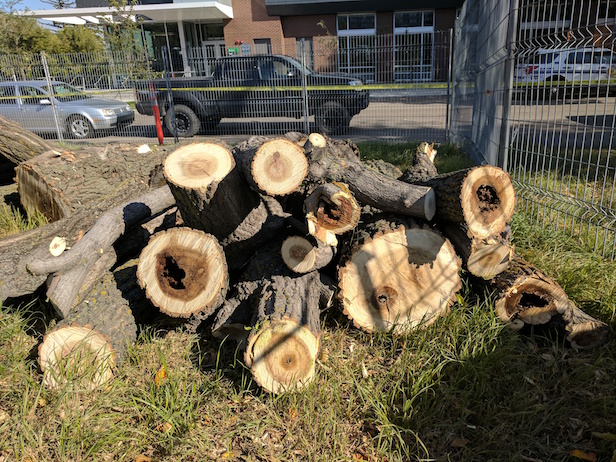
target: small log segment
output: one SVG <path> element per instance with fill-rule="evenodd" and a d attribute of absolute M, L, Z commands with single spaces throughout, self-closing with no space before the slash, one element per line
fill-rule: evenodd
<path fill-rule="evenodd" d="M 165 153 L 164 147 L 154 147 L 154 151 L 150 150 L 141 154 L 138 147 L 133 145 L 111 144 L 104 147 L 90 147 L 75 151 L 49 151 L 19 164 L 16 169 L 16 178 L 21 204 L 25 210 L 38 210 L 50 221 L 55 221 L 71 214 L 76 210 L 104 197 L 114 196 L 117 202 L 123 202 L 142 194 L 151 188 L 156 188 L 165 184 L 159 169 Z"/>
<path fill-rule="evenodd" d="M 465 223 L 468 228 L 469 237 L 483 239 L 500 234 L 508 224 L 514 211 L 516 199 L 515 192 L 509 175 L 500 168 L 488 165 L 484 165 L 476 167 L 436 176 L 428 179 L 416 181 L 412 183 L 432 187 L 436 195 L 436 211 L 435 218 L 440 221 L 445 221 L 457 223 Z"/>
<path fill-rule="evenodd" d="M 550 326 L 566 332 L 567 338 L 575 348 L 593 348 L 604 342 L 610 332 L 608 325 L 591 317 L 578 308 L 570 301 L 562 288 L 554 281 L 543 273 L 533 265 L 516 255 L 512 260 L 506 270 L 498 275 L 489 282 L 489 287 L 494 291 L 495 309 L 499 317 L 514 329 L 520 329 L 526 326 L 541 325 Z"/>
<path fill-rule="evenodd" d="M 176 203 L 168 187 L 164 186 L 151 191 L 136 199 L 112 208 L 104 213 L 79 241 L 74 244 L 71 249 L 58 256 L 51 256 L 48 251 L 45 257 L 29 261 L 27 265 L 29 272 L 33 275 L 54 275 L 48 282 L 47 296 L 56 310 L 57 316 L 61 319 L 67 315 L 71 309 L 87 291 L 94 282 L 117 261 L 117 252 L 112 246 L 123 234 L 143 221 L 172 207 Z"/>
<path fill-rule="evenodd" d="M 283 260 L 289 269 L 296 273 L 302 274 L 318 270 L 328 265 L 332 260 L 336 254 L 336 247 L 325 244 L 317 239 L 306 236 L 293 235 L 286 238 L 283 242 L 281 248 L 281 254 Z"/>
<path fill-rule="evenodd" d="M 402 333 L 416 327 L 428 325 L 447 312 L 462 284 L 459 274 L 461 263 L 451 243 L 432 227 L 412 220 L 391 216 L 376 216 L 356 229 L 352 240 L 343 254 L 338 272 L 339 288 L 339 297 L 344 312 L 356 326 L 368 331 L 391 331 Z"/>
<path fill-rule="evenodd" d="M 301 146 L 285 137 L 271 139 L 263 137 L 254 136 L 239 144 L 233 149 L 233 154 L 248 183 L 256 191 L 264 195 L 277 196 L 284 196 L 296 191 L 301 187 L 308 170 L 308 163 Z"/>
<path fill-rule="evenodd" d="M 337 245 L 336 235 L 340 235 L 356 227 L 359 222 L 361 212 L 361 208 L 345 183 L 326 183 L 316 187 L 304 201 L 304 209 L 306 213 L 306 219 L 308 226 L 308 232 L 327 245 Z"/>
<path fill-rule="evenodd" d="M 382 211 L 431 220 L 434 215 L 436 206 L 434 192 L 429 186 L 413 185 L 399 181 L 381 173 L 371 169 L 360 162 L 351 149 L 341 149 L 339 144 L 335 144 L 321 135 L 313 133 L 305 143 L 304 149 L 309 162 L 309 176 L 312 183 L 339 182 L 347 184 L 350 190 L 361 204 L 373 206 Z"/>
<path fill-rule="evenodd" d="M 417 148 L 411 162 L 411 166 L 403 173 L 399 175 L 399 179 L 407 183 L 412 183 L 429 179 L 438 175 L 438 172 L 434 164 L 434 160 L 437 154 L 437 150 L 434 148 L 434 144 L 429 144 L 426 142 L 422 142 Z"/>
<path fill-rule="evenodd" d="M 124 357 L 128 346 L 136 341 L 137 327 L 132 310 L 142 311 L 152 309 L 138 287 L 134 278 L 116 278 L 113 272 L 107 272 L 83 301 L 72 309 L 68 315 L 46 334 L 38 350 L 38 360 L 43 373 L 43 384 L 49 388 L 53 389 L 69 385 L 90 390 L 100 386 L 113 377 L 116 367 Z"/>
<path fill-rule="evenodd" d="M 177 148 L 163 162 L 163 172 L 174 196 L 186 225 L 213 235 L 224 248 L 228 266 L 230 270 L 241 268 L 257 250 L 267 243 L 282 227 L 286 216 L 278 202 L 273 198 L 260 195 L 251 189 L 238 168 L 230 150 L 222 141 L 194 143 Z"/>
<path fill-rule="evenodd" d="M 4 117 L 0 117 L 0 133 L 3 133 L 0 137 L 0 157 L 4 157 L 12 164 L 17 165 L 41 154 L 47 151 L 53 151 L 54 147 L 48 142 L 34 133 L 24 129 L 21 125 Z"/>
<path fill-rule="evenodd" d="M 138 283 L 145 291 L 147 298 L 163 313 L 171 317 L 187 319 L 196 327 L 202 321 L 208 318 L 224 302 L 229 284 L 228 274 L 223 250 L 216 238 L 199 230 L 183 227 L 156 233 L 140 254 L 137 272 Z"/>

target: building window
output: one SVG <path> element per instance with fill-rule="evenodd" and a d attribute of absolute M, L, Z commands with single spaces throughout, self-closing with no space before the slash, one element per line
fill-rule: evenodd
<path fill-rule="evenodd" d="M 434 37 L 434 11 L 410 11 L 408 12 L 395 12 L 394 17 L 394 81 L 428 81 L 433 79 Z"/>
<path fill-rule="evenodd" d="M 375 51 L 376 33 L 376 14 L 342 14 L 337 17 L 338 54 L 338 60 L 339 70 L 353 75 L 367 82 L 373 82 L 375 79 L 376 65 Z"/>
<path fill-rule="evenodd" d="M 573 12 L 573 2 L 568 1 L 562 2 L 545 3 L 532 0 L 521 0 L 518 14 L 520 23 L 520 41 L 540 41 L 540 45 L 545 47 L 554 44 L 570 41 L 574 39 L 576 34 L 571 31 Z"/>
<path fill-rule="evenodd" d="M 271 41 L 268 37 L 267 39 L 254 39 L 255 50 L 255 54 L 271 54 L 272 50 L 271 49 Z"/>

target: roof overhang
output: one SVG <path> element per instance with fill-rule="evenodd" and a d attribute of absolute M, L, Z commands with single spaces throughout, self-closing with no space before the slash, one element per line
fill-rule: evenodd
<path fill-rule="evenodd" d="M 408 0 L 390 0 L 386 1 L 380 0 L 265 0 L 265 4 L 268 15 L 273 16 L 311 15 L 318 14 L 328 14 L 360 12 L 401 11 L 405 11 L 421 9 L 444 9 L 461 7 L 465 0 L 415 0 L 411 2 Z"/>
<path fill-rule="evenodd" d="M 136 5 L 131 8 L 130 15 L 133 19 L 137 16 L 146 23 L 174 22 L 188 20 L 193 21 L 212 21 L 233 18 L 233 11 L 231 6 L 217 1 L 196 1 L 194 2 L 170 3 L 150 5 Z M 118 16 L 118 10 L 107 7 L 92 7 L 88 8 L 80 8 L 24 11 L 20 14 L 38 19 L 70 24 L 98 24 Z"/>

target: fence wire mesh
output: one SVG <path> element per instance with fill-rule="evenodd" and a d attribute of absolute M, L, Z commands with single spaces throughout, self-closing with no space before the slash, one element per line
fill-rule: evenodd
<path fill-rule="evenodd" d="M 562 230 L 577 238 L 581 244 L 610 259 L 614 259 L 616 240 L 616 215 L 614 195 L 616 161 L 611 149 L 614 143 L 616 88 L 616 55 L 614 51 L 614 29 L 616 13 L 616 1 L 512 0 L 507 2 L 467 0 L 456 24 L 453 76 L 452 138 L 489 162 L 502 166 L 510 172 L 517 190 L 518 206 L 540 224 Z"/>

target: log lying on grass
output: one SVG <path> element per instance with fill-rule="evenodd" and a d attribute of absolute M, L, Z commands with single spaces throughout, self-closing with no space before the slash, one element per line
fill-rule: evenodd
<path fill-rule="evenodd" d="M 95 147 L 74 151 L 49 151 L 18 165 L 16 169 L 16 178 L 21 204 L 25 210 L 37 210 L 44 214 L 49 221 L 55 221 L 71 214 L 76 210 L 104 197 L 115 197 L 118 203 L 131 199 L 144 193 L 151 188 L 156 188 L 165 184 L 160 167 L 166 148 L 154 146 L 153 150 L 146 146 L 145 152 L 139 152 L 139 147 L 133 145 L 111 144 L 104 147 Z"/>
<path fill-rule="evenodd" d="M 432 227 L 409 219 L 405 220 L 393 216 L 377 217 L 357 228 L 341 262 L 339 270 L 339 298 L 344 312 L 356 326 L 368 331 L 387 331 L 404 332 L 419 326 L 426 326 L 432 323 L 440 316 L 447 313 L 461 285 L 459 273 L 461 263 L 451 243 Z"/>
<path fill-rule="evenodd" d="M 3 157 L 11 163 L 15 165 L 42 154 L 47 151 L 53 151 L 54 147 L 44 139 L 32 132 L 24 129 L 21 125 L 4 117 L 0 117 L 0 133 L 3 133 L 0 137 L 0 157 Z"/>
<path fill-rule="evenodd" d="M 604 342 L 609 334 L 609 326 L 591 317 L 578 308 L 570 301 L 562 288 L 553 280 L 543 273 L 533 265 L 516 255 L 511 262 L 506 270 L 498 275 L 489 282 L 489 287 L 494 291 L 495 309 L 500 318 L 514 329 L 520 329 L 526 326 L 549 325 L 565 331 L 567 338 L 574 347 L 582 349 L 587 348 L 593 348 Z"/>
<path fill-rule="evenodd" d="M 140 315 L 152 309 L 133 277 L 123 277 L 122 273 L 137 265 L 133 259 L 113 272 L 107 272 L 94 287 L 90 294 L 61 321 L 46 334 L 38 350 L 38 360 L 43 373 L 43 383 L 50 388 L 58 388 L 68 384 L 89 390 L 102 385 L 114 375 L 117 366 L 124 357 L 128 346 L 136 341 L 137 329 L 134 313 Z"/>

